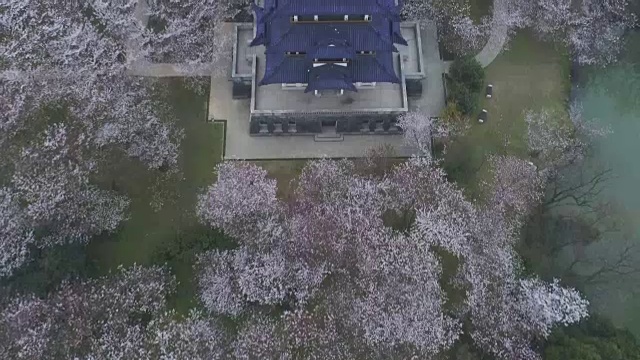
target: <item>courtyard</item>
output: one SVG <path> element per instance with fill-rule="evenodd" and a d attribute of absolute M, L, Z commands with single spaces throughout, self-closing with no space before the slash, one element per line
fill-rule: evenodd
<path fill-rule="evenodd" d="M 249 131 L 249 121 L 252 105 L 258 110 L 314 108 L 318 109 L 331 108 L 335 110 L 356 111 L 360 109 L 401 108 L 417 109 L 434 117 L 438 116 L 445 104 L 442 75 L 447 66 L 440 58 L 435 25 L 430 23 L 420 28 L 420 36 L 413 35 L 409 28 L 402 29 L 409 46 L 399 46 L 400 56 L 406 58 L 405 70 L 409 74 L 421 71 L 427 77 L 422 81 L 423 95 L 417 99 L 403 97 L 398 84 L 377 84 L 376 88 L 363 90 L 351 96 L 356 99 L 343 104 L 345 97 L 328 97 L 318 98 L 297 90 L 280 90 L 278 85 L 263 86 L 255 89 L 256 99 L 236 100 L 232 98 L 233 84 L 229 76 L 212 76 L 208 116 L 208 120 L 223 123 L 225 128 L 224 158 L 249 160 L 331 158 L 346 158 L 363 156 L 370 148 L 381 146 L 391 146 L 397 156 L 405 157 L 414 154 L 416 150 L 404 144 L 403 136 L 399 134 L 388 135 L 348 134 L 309 136 L 250 136 Z M 238 56 L 237 72 L 247 72 L 249 68 L 244 59 L 260 51 L 249 48 Z M 245 43 L 250 37 L 247 32 L 239 32 L 240 41 Z M 415 59 L 421 52 L 424 69 L 420 69 Z M 225 31 L 234 31 L 233 26 L 227 26 Z M 416 44 L 420 38 L 420 45 Z"/>

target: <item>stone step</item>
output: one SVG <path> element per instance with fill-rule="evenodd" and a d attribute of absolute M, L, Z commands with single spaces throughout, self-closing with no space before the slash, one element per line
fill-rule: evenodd
<path fill-rule="evenodd" d="M 314 141 L 319 142 L 340 142 L 344 140 L 344 136 L 341 134 L 331 133 L 333 134 L 328 134 L 324 133 L 326 134 L 318 134 L 314 136 Z"/>

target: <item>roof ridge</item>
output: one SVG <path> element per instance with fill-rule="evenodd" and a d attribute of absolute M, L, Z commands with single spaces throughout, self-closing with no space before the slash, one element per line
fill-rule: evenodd
<path fill-rule="evenodd" d="M 263 85 L 267 79 L 268 80 L 271 76 L 272 78 L 283 65 L 285 63 L 286 57 L 283 57 L 279 63 L 274 67 L 273 67 L 271 71 L 267 71 L 266 66 L 265 69 L 265 73 L 259 85 Z"/>
<path fill-rule="evenodd" d="M 395 72 L 395 69 L 392 73 L 384 64 L 381 63 L 377 57 L 373 57 L 373 59 L 384 71 L 386 73 L 399 82 L 400 80 Z"/>
<path fill-rule="evenodd" d="M 282 2 L 275 5 L 274 9 L 277 11 L 270 12 L 269 16 L 275 14 L 279 11 L 285 11 L 293 5 L 294 5 L 296 0 L 278 0 Z M 390 10 L 391 10 L 389 6 L 381 4 L 380 0 L 376 0 L 372 2 L 381 10 L 381 11 L 391 15 L 393 15 Z M 309 1 L 310 3 L 317 4 L 320 0 L 297 0 L 300 1 Z M 340 0 L 343 2 L 349 0 Z M 390 0 L 393 1 L 395 0 Z"/>

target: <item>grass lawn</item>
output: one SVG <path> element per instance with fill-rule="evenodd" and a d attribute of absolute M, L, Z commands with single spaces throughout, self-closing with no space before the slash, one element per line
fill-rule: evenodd
<path fill-rule="evenodd" d="M 88 253 L 100 273 L 105 273 L 121 264 L 126 266 L 135 263 L 147 265 L 157 262 L 156 255 L 158 248 L 172 241 L 183 232 L 201 231 L 202 227 L 198 223 L 194 213 L 196 197 L 200 189 L 213 182 L 215 178 L 213 168 L 221 160 L 223 137 L 223 125 L 205 122 L 207 107 L 208 94 L 198 95 L 184 86 L 181 80 L 168 80 L 172 89 L 166 100 L 171 106 L 178 119 L 178 125 L 184 129 L 185 136 L 182 142 L 178 174 L 168 174 L 157 171 L 149 171 L 140 164 L 123 157 L 114 167 L 103 173 L 101 180 L 131 197 L 130 218 L 121 227 L 117 233 L 105 236 L 90 243 L 88 247 Z M 175 305 L 178 310 L 185 310 L 193 305 L 193 289 L 191 264 L 180 261 L 170 265 L 179 280 L 178 294 L 175 300 Z M 157 198 L 161 199 L 165 203 L 159 211 L 155 211 L 150 202 Z"/>
<path fill-rule="evenodd" d="M 526 32 L 521 32 L 510 42 L 509 47 L 486 68 L 486 82 L 494 85 L 493 99 L 486 99 L 482 93 L 481 108 L 488 110 L 488 121 L 481 125 L 475 119 L 471 119 L 471 128 L 466 135 L 457 140 L 447 148 L 444 165 L 449 175 L 465 189 L 472 198 L 481 195 L 479 185 L 482 180 L 487 178 L 488 170 L 485 160 L 489 154 L 509 154 L 527 157 L 526 132 L 526 125 L 524 121 L 524 112 L 529 109 L 534 110 L 545 108 L 563 109 L 569 96 L 570 86 L 570 57 L 564 50 L 555 48 L 552 44 L 539 41 Z"/>
<path fill-rule="evenodd" d="M 301 172 L 308 160 L 268 160 L 266 161 L 256 161 L 255 163 L 268 171 L 270 177 L 277 180 L 278 188 L 278 198 L 287 198 L 288 196 L 294 189 L 292 182 Z"/>
<path fill-rule="evenodd" d="M 208 94 L 197 94 L 185 87 L 183 81 L 176 79 L 169 79 L 171 91 L 164 100 L 171 106 L 180 127 L 184 129 L 185 136 L 181 144 L 181 151 L 177 173 L 171 174 L 148 170 L 138 162 L 123 157 L 113 166 L 101 174 L 99 182 L 126 194 L 131 198 L 130 217 L 115 234 L 108 234 L 89 243 L 87 251 L 99 274 L 107 273 L 121 264 L 126 266 L 134 264 L 148 265 L 165 263 L 162 253 L 168 249 L 183 249 L 186 242 L 194 240 L 208 242 L 205 246 L 222 247 L 228 246 L 228 242 L 199 223 L 195 215 L 196 197 L 203 189 L 215 181 L 214 166 L 221 161 L 224 130 L 223 124 L 206 122 Z M 187 251 L 168 262 L 179 283 L 177 294 L 170 301 L 176 310 L 183 313 L 196 305 L 193 267 L 194 255 Z M 267 161 L 259 162 L 278 182 L 280 195 L 285 196 L 290 191 L 289 182 L 299 173 L 306 161 Z M 159 210 L 150 204 L 160 199 L 163 204 Z"/>

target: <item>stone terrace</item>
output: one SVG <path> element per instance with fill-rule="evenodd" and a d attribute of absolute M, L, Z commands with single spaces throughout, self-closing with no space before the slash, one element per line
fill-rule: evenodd
<path fill-rule="evenodd" d="M 357 92 L 346 91 L 339 97 L 335 91 L 323 91 L 321 96 L 316 96 L 312 93 L 305 93 L 303 89 L 297 90 L 282 89 L 281 84 L 276 84 L 254 87 L 255 111 L 276 110 L 301 112 L 323 110 L 345 112 L 374 112 L 378 110 L 397 110 L 406 109 L 407 105 L 406 94 L 403 84 L 377 83 L 375 87 L 370 89 L 361 89 Z M 257 59 L 257 79 L 261 79 L 264 74 L 264 57 L 260 55 Z M 395 64 L 397 73 L 401 74 L 399 63 L 396 58 Z"/>
<path fill-rule="evenodd" d="M 415 153 L 415 149 L 405 146 L 402 135 L 345 135 L 336 141 L 322 141 L 311 136 L 279 136 L 257 137 L 249 136 L 250 100 L 232 100 L 232 83 L 230 77 L 213 77 L 209 105 L 209 119 L 226 122 L 225 159 L 294 159 L 317 158 L 325 156 L 337 158 L 362 156 L 372 147 L 387 144 L 394 147 L 398 156 L 408 156 Z M 442 74 L 447 67 L 440 59 L 434 24 L 428 24 L 419 30 L 421 42 L 417 42 L 416 28 L 402 28 L 403 34 L 410 47 L 398 46 L 401 55 L 409 55 L 404 59 L 405 75 L 419 70 L 427 76 L 422 82 L 424 95 L 418 99 L 409 99 L 408 104 L 411 109 L 417 108 L 432 116 L 438 116 L 444 105 L 444 90 L 442 84 Z M 265 51 L 263 47 L 245 48 L 244 52 L 238 52 L 236 69 L 229 69 L 229 73 L 244 74 L 251 76 L 251 62 L 246 59 Z M 424 69 L 420 69 L 413 58 L 419 54 L 423 57 Z M 238 41 L 248 42 L 253 36 L 253 32 L 248 32 Z M 230 37 L 235 28 L 230 23 L 226 28 Z M 286 93 L 293 93 L 299 90 L 287 90 Z M 320 99 L 307 93 L 314 100 Z"/>

